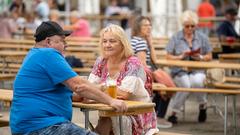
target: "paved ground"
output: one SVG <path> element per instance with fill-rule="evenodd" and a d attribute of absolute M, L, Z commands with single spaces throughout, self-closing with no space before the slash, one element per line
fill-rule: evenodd
<path fill-rule="evenodd" d="M 179 123 L 173 127 L 169 129 L 160 129 L 161 131 L 165 131 L 181 133 L 189 133 L 195 135 L 223 135 L 223 118 L 221 118 L 216 112 L 215 114 L 212 108 L 208 109 L 208 118 L 206 123 L 199 123 L 197 122 L 198 110 L 198 105 L 195 101 L 194 97 L 190 97 L 190 98 L 186 103 L 186 110 L 185 119 L 183 119 L 183 116 L 181 112 L 179 115 Z M 73 120 L 76 123 L 83 126 L 84 121 L 84 117 L 82 113 L 79 109 L 74 109 Z M 224 97 L 221 95 L 217 95 L 216 100 L 221 109 L 222 110 L 223 110 L 224 104 Z M 91 112 L 90 115 L 90 119 L 93 124 L 97 124 L 97 112 Z M 9 127 L 4 127 L 6 128 L 0 128 L 0 135 L 10 135 Z M 228 123 L 229 126 L 228 135 L 234 135 L 234 131 L 232 127 L 231 128 L 231 123 Z M 229 112 L 233 111 L 231 106 L 232 101 L 230 98 L 229 107 Z M 6 109 L 4 112 L 4 116 L 8 116 L 8 113 Z M 231 121 L 232 120 L 231 113 L 229 113 L 229 121 Z M 238 112 L 238 118 L 237 116 L 238 123 L 240 118 L 240 114 Z M 240 99 L 240 96 L 236 98 L 238 103 Z M 211 95 L 208 100 L 211 101 L 212 97 Z M 238 105 L 238 109 L 237 109 L 239 112 L 240 105 Z M 238 135 L 240 135 L 240 128 L 238 132 Z M 210 106 L 211 102 L 209 102 Z M 238 127 L 239 129 L 239 124 L 240 125 L 239 123 Z"/>

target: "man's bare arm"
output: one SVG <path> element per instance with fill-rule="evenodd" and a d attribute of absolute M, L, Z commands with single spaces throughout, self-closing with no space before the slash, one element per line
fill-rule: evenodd
<path fill-rule="evenodd" d="M 126 111 L 127 109 L 126 104 L 121 100 L 114 99 L 109 96 L 100 90 L 100 88 L 96 85 L 91 83 L 84 79 L 79 76 L 78 76 L 71 78 L 65 81 L 64 82 L 63 84 L 70 88 L 73 91 L 82 97 L 90 99 L 97 101 L 101 103 L 107 104 L 113 107 L 119 111 Z"/>

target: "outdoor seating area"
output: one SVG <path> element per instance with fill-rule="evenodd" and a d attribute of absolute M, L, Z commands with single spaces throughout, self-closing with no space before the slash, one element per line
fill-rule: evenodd
<path fill-rule="evenodd" d="M 0 0 L 0 135 L 50 134 L 71 135 L 77 134 L 100 135 L 240 135 L 240 129 L 240 9 L 240 0 L 184 0 L 180 1 L 172 0 L 165 1 L 159 0 L 70 0 Z"/>

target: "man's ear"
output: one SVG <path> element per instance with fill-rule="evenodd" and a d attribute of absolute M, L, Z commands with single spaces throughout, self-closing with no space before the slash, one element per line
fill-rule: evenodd
<path fill-rule="evenodd" d="M 51 44 L 50 43 L 50 39 L 48 38 L 44 39 L 46 40 L 46 45 L 48 48 Z"/>

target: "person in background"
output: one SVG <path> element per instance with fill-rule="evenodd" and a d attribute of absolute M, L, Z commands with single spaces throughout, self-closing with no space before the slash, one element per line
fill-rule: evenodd
<path fill-rule="evenodd" d="M 51 21 L 57 22 L 60 26 L 64 26 L 64 22 L 61 20 L 60 19 L 60 14 L 58 10 L 54 9 L 50 11 L 49 18 Z"/>
<path fill-rule="evenodd" d="M 198 23 L 198 17 L 196 13 L 192 11 L 188 10 L 182 14 L 181 21 L 184 29 L 176 33 L 170 40 L 166 48 L 167 53 L 166 58 L 170 60 L 176 60 L 199 61 L 210 61 L 212 58 L 212 52 L 211 54 L 212 49 L 207 36 L 200 32 L 195 29 Z M 206 76 L 203 70 L 193 70 L 189 71 L 181 68 L 175 67 L 171 69 L 171 74 L 177 86 L 177 87 L 192 88 L 204 88 L 204 81 Z M 180 110 L 190 93 L 188 92 L 177 92 L 173 98 L 170 104 L 172 111 L 171 116 L 169 116 L 168 120 L 173 123 L 178 123 L 176 115 Z M 206 109 L 207 102 L 206 93 L 195 93 L 200 104 L 199 109 L 198 122 L 205 122 L 207 118 L 207 114 Z M 192 54 L 190 53 L 196 51 Z"/>
<path fill-rule="evenodd" d="M 78 134 L 81 135 L 85 134 L 92 135 L 96 134 L 79 127 L 71 122 L 72 114 L 72 102 L 73 92 L 75 92 L 74 100 L 82 97 L 94 100 L 111 106 L 117 110 L 115 111 L 123 112 L 127 110 L 127 106 L 122 100 L 114 99 L 109 96 L 100 90 L 102 87 L 93 84 L 84 79 L 83 79 L 74 72 L 68 63 L 64 60 L 64 52 L 67 46 L 65 40 L 66 36 L 70 35 L 71 31 L 64 31 L 56 22 L 48 21 L 42 23 L 36 30 L 35 35 L 34 33 L 36 43 L 26 56 L 16 76 L 14 83 L 13 97 L 10 114 L 10 127 L 13 135 L 20 135 L 27 134 L 34 135 L 51 134 L 74 135 Z"/>
<path fill-rule="evenodd" d="M 9 8 L 9 11 L 12 12 L 13 10 L 17 10 L 16 11 L 19 15 L 20 16 L 24 16 L 26 12 L 26 7 L 24 2 L 22 1 L 24 0 L 14 0 L 11 4 Z"/>
<path fill-rule="evenodd" d="M 150 18 L 144 16 L 140 16 L 136 18 L 133 24 L 134 24 L 132 28 L 132 35 L 131 44 L 135 54 L 141 61 L 141 62 L 144 66 L 145 67 L 151 69 L 151 71 L 153 71 L 157 69 L 154 65 L 154 64 L 156 61 L 156 57 L 153 45 L 152 46 L 152 41 L 151 30 L 152 26 Z M 158 127 L 161 128 L 168 128 L 172 127 L 172 123 L 169 122 L 164 119 L 168 106 L 170 99 L 170 98 L 163 99 L 159 94 L 160 93 L 155 93 L 154 99 L 153 100 L 156 104 L 156 105 L 155 109 L 157 113 L 157 117 Z"/>
<path fill-rule="evenodd" d="M 112 80 L 116 81 L 117 89 L 117 98 L 125 100 L 138 101 L 147 102 L 151 102 L 150 96 L 148 92 L 145 87 L 146 80 L 146 75 L 143 67 L 141 63 L 137 57 L 133 56 L 133 51 L 129 42 L 128 41 L 123 29 L 117 25 L 111 24 L 102 30 L 100 34 L 100 42 L 101 52 L 102 56 L 97 59 L 88 80 L 93 83 L 98 84 L 107 84 L 108 80 Z M 155 112 L 147 113 L 136 115 L 123 116 L 123 123 L 124 135 L 135 135 L 146 134 L 151 135 L 158 132 L 158 130 L 156 127 L 156 116 Z M 112 128 L 114 135 L 119 135 L 119 125 L 117 117 L 100 117 L 96 130 L 100 135 L 109 135 Z"/>
<path fill-rule="evenodd" d="M 234 48 L 234 46 L 230 46 L 232 41 L 233 42 L 236 41 L 240 39 L 240 37 L 237 33 L 234 27 L 234 24 L 236 20 L 237 14 L 237 10 L 233 8 L 230 8 L 225 11 L 225 16 L 226 20 L 222 22 L 218 28 L 217 27 L 217 32 L 218 36 L 220 39 L 220 41 L 225 41 L 229 43 L 230 44 L 224 45 L 222 45 L 222 53 L 229 53 L 240 52 L 240 49 L 238 48 Z"/>
<path fill-rule="evenodd" d="M 24 25 L 25 31 L 25 33 L 29 33 L 30 35 L 30 32 L 33 36 L 33 34 L 36 30 L 37 28 L 42 22 L 37 16 L 35 12 L 30 12 L 32 13 L 28 13 L 26 16 L 26 21 Z"/>
<path fill-rule="evenodd" d="M 75 37 L 90 37 L 91 35 L 90 30 L 90 26 L 88 21 L 82 18 L 80 18 L 79 13 L 78 11 L 72 11 L 70 14 L 70 23 L 72 24 L 68 25 L 65 25 L 64 28 L 68 30 L 72 30 L 74 32 L 70 35 L 72 36 Z"/>
<path fill-rule="evenodd" d="M 7 39 L 9 39 L 13 37 L 13 33 L 17 32 L 18 31 L 18 27 L 16 22 L 16 18 L 14 16 L 15 13 L 12 13 L 15 11 L 10 12 L 13 14 L 8 15 L 8 14 L 4 12 L 0 14 L 0 38 Z"/>
<path fill-rule="evenodd" d="M 125 32 L 130 42 L 132 35 L 132 29 L 134 25 L 135 21 L 136 18 L 140 16 L 141 16 L 142 12 L 141 14 L 141 9 L 139 8 L 134 9 L 131 13 L 129 18 L 128 19 L 128 26 L 125 30 Z"/>
<path fill-rule="evenodd" d="M 50 10 L 49 6 L 47 2 L 42 0 L 35 0 L 36 4 L 35 2 L 36 6 L 35 4 L 35 11 L 42 21 L 47 21 L 49 16 Z"/>
<path fill-rule="evenodd" d="M 202 0 L 202 4 L 201 2 L 199 6 L 198 5 L 197 13 L 199 17 L 203 19 L 206 18 L 215 17 L 215 9 L 211 3 L 209 1 L 211 0 Z M 209 21 L 203 21 L 198 23 L 199 30 L 208 36 L 209 36 L 210 32 L 213 28 L 213 22 Z"/>
<path fill-rule="evenodd" d="M 105 11 L 105 16 L 107 17 L 116 16 L 120 16 L 122 11 L 122 10 L 118 5 L 118 1 L 116 0 L 109 0 L 110 3 L 109 4 L 106 8 Z M 120 25 L 120 20 L 116 20 L 111 19 L 107 20 L 104 22 L 104 26 L 107 26 L 109 24 L 113 24 Z"/>
<path fill-rule="evenodd" d="M 125 31 L 127 29 L 129 24 L 128 23 L 128 18 L 130 17 L 132 9 L 133 9 L 131 4 L 129 0 L 121 0 L 119 4 L 118 5 L 121 9 L 121 15 L 123 15 L 127 18 L 122 19 L 121 22 L 121 26 Z"/>

